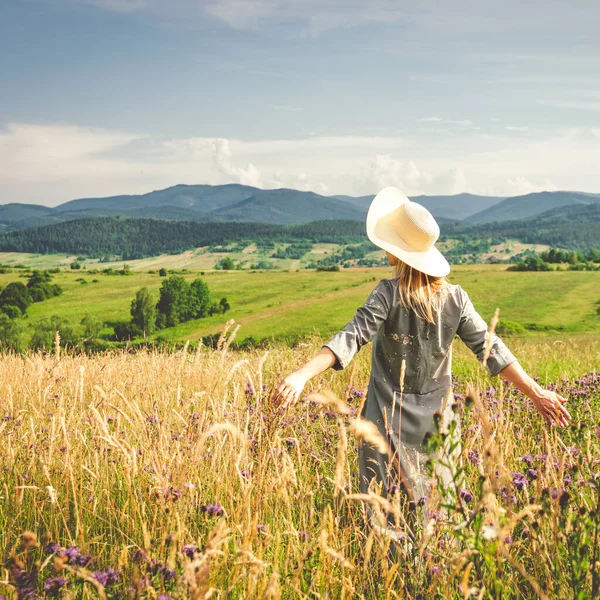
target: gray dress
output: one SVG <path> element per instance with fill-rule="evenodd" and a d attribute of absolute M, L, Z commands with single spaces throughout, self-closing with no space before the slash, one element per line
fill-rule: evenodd
<path fill-rule="evenodd" d="M 362 416 L 376 424 L 391 448 L 392 456 L 384 455 L 368 444 L 361 444 L 359 448 L 360 481 L 362 491 L 366 493 L 373 482 L 381 485 L 381 493 L 387 496 L 392 486 L 403 484 L 412 499 L 416 501 L 428 494 L 428 480 L 425 467 L 427 459 L 422 443 L 426 433 L 435 431 L 433 413 L 440 412 L 446 421 L 452 417 L 452 383 L 451 376 L 452 342 L 456 333 L 481 361 L 488 333 L 486 323 L 474 308 L 466 292 L 459 285 L 450 285 L 436 324 L 427 323 L 401 304 L 397 279 L 382 279 L 374 289 L 363 306 L 358 309 L 353 319 L 338 333 L 324 345 L 332 350 L 337 359 L 334 369 L 344 369 L 363 345 L 373 339 L 372 366 L 367 395 Z M 495 335 L 486 367 L 493 376 L 517 359 Z M 405 365 L 402 390 L 400 379 L 403 360 Z"/>

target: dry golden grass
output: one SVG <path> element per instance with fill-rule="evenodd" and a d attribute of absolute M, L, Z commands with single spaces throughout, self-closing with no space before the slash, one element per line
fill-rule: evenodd
<path fill-rule="evenodd" d="M 578 530 L 564 510 L 593 510 L 598 492 L 585 482 L 593 481 L 600 459 L 595 431 L 600 390 L 592 384 L 562 384 L 585 391 L 586 396 L 572 402 L 575 426 L 587 423 L 589 429 L 562 432 L 546 429 L 533 410 L 502 389 L 481 396 L 463 422 L 465 484 L 476 498 L 444 516 L 435 497 L 422 510 L 427 528 L 413 546 L 404 536 L 397 545 L 389 536 L 364 526 L 366 504 L 375 512 L 390 512 L 401 527 L 421 527 L 396 495 L 393 499 L 359 495 L 355 436 L 385 443 L 356 418 L 368 380 L 369 356 L 365 349 L 343 373 L 327 373 L 310 384 L 310 391 L 321 394 L 282 413 L 270 405 L 270 389 L 320 347 L 319 339 L 296 348 L 274 347 L 267 351 L 231 352 L 225 335 L 218 351 L 118 353 L 92 357 L 54 354 L 3 355 L 0 361 L 0 542 L 7 558 L 15 553 L 26 570 L 34 560 L 48 561 L 38 578 L 41 591 L 46 577 L 65 576 L 71 581 L 62 593 L 116 598 L 117 592 L 151 598 L 168 593 L 173 597 L 214 598 L 407 598 L 422 594 L 425 598 L 502 597 L 573 597 L 569 537 Z M 548 352 L 557 347 L 547 340 L 516 347 L 536 375 L 580 376 L 598 364 L 599 341 L 586 338 L 562 341 L 559 362 Z M 21 533 L 33 531 L 42 546 L 51 540 L 66 548 L 72 544 L 94 557 L 94 566 L 84 569 L 23 544 Z M 464 382 L 484 391 L 487 381 L 472 360 L 459 350 L 455 360 Z M 526 469 L 519 457 L 528 453 L 549 455 L 536 462 L 537 475 L 520 491 L 512 485 L 512 473 Z M 110 567 L 121 570 L 119 583 L 105 590 L 90 573 Z M 133 559 L 137 550 L 178 574 L 174 578 Z M 569 489 L 571 509 L 563 507 L 543 490 Z M 0 593 L 11 593 L 15 565 L 0 575 Z M 590 572 L 575 582 L 590 594 L 594 574 Z M 484 515 L 480 524 L 460 525 L 472 512 Z M 181 554 L 182 546 L 194 543 L 200 550 L 190 558 Z M 477 453 L 480 464 L 468 462 Z"/>

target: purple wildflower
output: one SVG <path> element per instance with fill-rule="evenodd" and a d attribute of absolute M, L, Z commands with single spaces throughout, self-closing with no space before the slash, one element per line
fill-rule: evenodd
<path fill-rule="evenodd" d="M 194 544 L 189 544 L 184 546 L 181 550 L 181 552 L 191 560 L 192 560 L 197 553 L 198 553 L 198 549 L 196 545 Z"/>
<path fill-rule="evenodd" d="M 173 597 L 167 594 L 159 594 L 157 600 L 174 600 Z"/>
<path fill-rule="evenodd" d="M 431 574 L 434 576 L 439 576 L 441 573 L 442 572 L 440 567 L 436 565 L 431 568 Z"/>
<path fill-rule="evenodd" d="M 96 580 L 104 587 L 108 587 L 117 583 L 120 575 L 120 571 L 109 568 L 107 571 L 94 571 L 93 575 Z"/>
<path fill-rule="evenodd" d="M 178 500 L 182 495 L 181 489 L 170 487 L 165 490 L 164 491 L 164 495 L 167 500 L 171 500 L 174 502 Z"/>
<path fill-rule="evenodd" d="M 475 465 L 479 465 L 481 460 L 480 457 L 479 453 L 477 449 L 471 449 L 468 454 L 468 461 Z"/>
<path fill-rule="evenodd" d="M 513 484 L 518 490 L 522 490 L 526 487 L 528 487 L 529 483 L 526 477 L 523 473 L 519 472 L 513 472 L 512 475 L 512 480 Z"/>
<path fill-rule="evenodd" d="M 44 590 L 49 596 L 53 597 L 57 597 L 61 589 L 68 584 L 69 579 L 62 577 L 57 577 L 55 578 L 48 578 L 45 583 Z"/>
<path fill-rule="evenodd" d="M 257 524 L 256 529 L 258 530 L 256 531 L 263 532 L 263 533 L 267 531 L 266 525 L 262 524 Z"/>
<path fill-rule="evenodd" d="M 22 569 L 15 577 L 15 586 L 17 590 L 19 600 L 34 598 L 36 593 L 36 573 L 29 572 Z"/>
<path fill-rule="evenodd" d="M 224 514 L 224 510 L 223 506 L 218 503 L 214 503 L 216 504 L 211 504 L 202 506 L 201 509 L 202 512 L 206 512 L 210 516 L 221 516 Z"/>
<path fill-rule="evenodd" d="M 596 435 L 600 437 L 600 424 L 598 425 L 597 426 L 595 430 Z"/>
<path fill-rule="evenodd" d="M 152 424 L 158 424 L 159 421 L 157 416 L 153 414 L 151 414 L 147 416 L 146 421 L 147 423 Z"/>
<path fill-rule="evenodd" d="M 512 537 L 509 535 L 507 535 L 504 539 L 504 543 L 507 544 L 507 545 L 512 543 Z"/>
<path fill-rule="evenodd" d="M 529 452 L 521 457 L 521 461 L 525 462 L 530 468 L 533 464 L 534 462 L 534 458 L 533 457 Z"/>
<path fill-rule="evenodd" d="M 309 538 L 309 534 L 307 532 L 303 531 L 298 531 L 298 537 L 301 539 L 306 540 Z"/>
<path fill-rule="evenodd" d="M 538 475 L 538 471 L 539 470 L 530 468 L 531 469 L 528 469 L 526 473 L 528 478 L 531 480 L 533 480 L 537 479 Z"/>
<path fill-rule="evenodd" d="M 147 562 L 148 558 L 146 554 L 143 550 L 139 549 L 134 552 L 132 556 L 132 558 L 133 562 L 138 563 Z"/>
<path fill-rule="evenodd" d="M 44 552 L 49 555 L 58 553 L 62 550 L 59 544 L 55 542 L 49 542 L 44 548 Z"/>
<path fill-rule="evenodd" d="M 473 494 L 469 490 L 465 488 L 460 491 L 460 498 L 466 502 L 468 504 L 472 502 L 473 502 L 474 498 Z"/>
<path fill-rule="evenodd" d="M 89 564 L 92 560 L 90 556 L 83 555 L 80 550 L 77 546 L 70 546 L 61 552 L 69 559 L 69 563 L 78 566 L 85 566 Z"/>

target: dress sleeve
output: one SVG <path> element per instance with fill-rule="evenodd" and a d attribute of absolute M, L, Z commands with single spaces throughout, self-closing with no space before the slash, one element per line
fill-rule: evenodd
<path fill-rule="evenodd" d="M 459 287 L 459 291 L 462 303 L 460 320 L 457 333 L 462 340 L 477 357 L 480 362 L 483 360 L 484 350 L 489 334 L 486 322 L 484 320 L 475 309 L 468 295 L 463 289 Z M 486 367 L 492 376 L 496 376 L 501 371 L 510 364 L 518 360 L 510 351 L 498 336 L 494 334 L 491 348 Z"/>
<path fill-rule="evenodd" d="M 392 298 L 391 283 L 387 280 L 381 280 L 371 293 L 362 307 L 358 308 L 352 320 L 343 329 L 322 346 L 327 347 L 335 354 L 337 361 L 332 367 L 336 370 L 340 370 L 347 366 L 357 352 L 374 337 L 388 316 Z"/>

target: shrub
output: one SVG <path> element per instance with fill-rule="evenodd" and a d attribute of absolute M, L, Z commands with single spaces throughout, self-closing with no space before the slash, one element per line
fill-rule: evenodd
<path fill-rule="evenodd" d="M 30 347 L 35 350 L 48 350 L 54 347 L 56 331 L 60 336 L 60 345 L 63 347 L 77 345 L 78 339 L 74 332 L 71 322 L 66 318 L 54 315 L 52 317 L 43 319 L 36 324 L 33 335 L 30 342 Z"/>
<path fill-rule="evenodd" d="M 500 334 L 509 335 L 522 334 L 527 332 L 527 330 L 524 326 L 519 323 L 511 321 L 500 321 L 495 331 Z"/>

